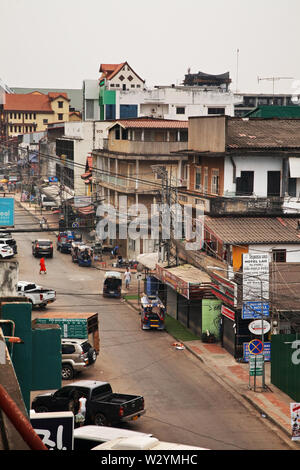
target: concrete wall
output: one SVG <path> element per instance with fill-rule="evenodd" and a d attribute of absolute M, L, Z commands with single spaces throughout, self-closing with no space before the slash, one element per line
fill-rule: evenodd
<path fill-rule="evenodd" d="M 267 185 L 268 171 L 282 171 L 282 157 L 248 157 L 239 156 L 233 158 L 236 168 L 236 177 L 241 177 L 241 171 L 254 171 L 254 194 L 259 197 L 267 197 Z M 234 195 L 236 190 L 236 185 L 233 181 L 233 173 L 234 171 L 232 163 L 229 157 L 226 156 L 224 166 L 224 195 Z"/>
<path fill-rule="evenodd" d="M 300 245 L 298 244 L 292 245 L 294 244 L 275 244 L 273 245 L 251 245 L 249 246 L 249 250 L 248 252 L 252 254 L 260 254 L 269 253 L 269 261 L 272 262 L 272 250 L 278 250 L 283 249 L 281 250 L 286 250 L 286 262 L 300 263 Z"/>
<path fill-rule="evenodd" d="M 191 117 L 189 120 L 188 149 L 201 152 L 225 152 L 226 138 L 226 117 L 222 116 L 216 117 Z"/>

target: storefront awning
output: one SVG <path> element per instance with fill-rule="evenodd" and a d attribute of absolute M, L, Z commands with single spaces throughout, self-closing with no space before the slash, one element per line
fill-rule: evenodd
<path fill-rule="evenodd" d="M 294 157 L 289 157 L 289 161 L 290 175 L 291 178 L 300 178 L 300 158 Z"/>
<path fill-rule="evenodd" d="M 147 253 L 141 254 L 137 256 L 137 261 L 141 264 L 147 268 L 151 270 L 155 270 L 156 266 L 158 262 L 158 254 L 157 252 L 155 253 Z"/>
<path fill-rule="evenodd" d="M 165 284 L 177 291 L 179 294 L 188 299 L 193 299 L 202 298 L 204 293 L 211 293 L 211 278 L 206 273 L 191 265 L 186 264 L 172 268 L 165 268 L 157 263 L 156 268 L 156 277 L 162 281 Z"/>

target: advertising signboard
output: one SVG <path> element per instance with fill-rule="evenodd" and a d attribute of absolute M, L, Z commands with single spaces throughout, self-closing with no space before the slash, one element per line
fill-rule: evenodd
<path fill-rule="evenodd" d="M 268 302 L 252 301 L 254 302 L 245 302 L 243 303 L 242 314 L 242 319 L 259 319 L 263 316 L 265 317 L 269 317 L 270 313 L 270 309 L 269 304 Z"/>
<path fill-rule="evenodd" d="M 267 254 L 245 253 L 247 254 L 243 254 L 243 302 L 247 301 L 268 300 L 269 298 L 269 255 Z"/>
<path fill-rule="evenodd" d="M 264 320 L 253 320 L 248 326 L 249 329 L 251 333 L 258 335 L 260 335 L 268 333 L 270 330 L 270 323 Z M 262 329 L 262 325 L 263 327 L 263 332 Z"/>
<path fill-rule="evenodd" d="M 0 226 L 11 227 L 15 226 L 14 225 L 14 198 L 8 198 L 4 197 L 6 198 L 0 198 Z"/>
<path fill-rule="evenodd" d="M 49 450 L 73 450 L 73 440 L 74 418 L 73 412 L 58 412 L 36 413 L 30 411 L 30 422 L 35 431 Z"/>
<path fill-rule="evenodd" d="M 295 441 L 300 441 L 300 403 L 290 403 L 291 424 L 292 428 L 292 440 Z"/>

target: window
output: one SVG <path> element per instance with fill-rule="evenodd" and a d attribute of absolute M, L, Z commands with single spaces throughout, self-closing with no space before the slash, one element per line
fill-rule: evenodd
<path fill-rule="evenodd" d="M 120 140 L 120 127 L 117 127 L 115 130 L 115 138 L 116 140 Z"/>
<path fill-rule="evenodd" d="M 58 120 L 63 120 L 63 115 L 64 114 L 60 113 L 58 115 Z"/>
<path fill-rule="evenodd" d="M 93 119 L 94 117 L 94 100 L 90 99 L 87 99 L 86 102 L 86 119 Z"/>
<path fill-rule="evenodd" d="M 267 196 L 269 197 L 280 196 L 280 188 L 281 172 L 279 171 L 268 171 L 267 188 Z"/>
<path fill-rule="evenodd" d="M 18 113 L 18 119 L 21 119 L 21 113 Z"/>
<path fill-rule="evenodd" d="M 28 113 L 25 113 L 25 119 L 28 119 Z"/>
<path fill-rule="evenodd" d="M 33 113 L 33 119 L 36 119 L 36 113 Z"/>
<path fill-rule="evenodd" d="M 58 101 L 58 108 L 63 108 L 63 101 Z"/>
<path fill-rule="evenodd" d="M 216 108 L 210 107 L 212 108 L 208 108 L 208 115 L 225 115 L 225 108 L 221 107 L 220 108 Z"/>
<path fill-rule="evenodd" d="M 286 262 L 286 250 L 284 249 L 274 249 L 276 250 L 272 250 L 272 256 L 273 262 Z"/>
<path fill-rule="evenodd" d="M 206 166 L 204 169 L 204 193 L 207 193 L 208 191 L 208 169 Z"/>
<path fill-rule="evenodd" d="M 249 196 L 253 195 L 254 179 L 254 171 L 241 171 L 241 176 L 236 178 L 236 195 L 239 196 Z"/>
<path fill-rule="evenodd" d="M 200 191 L 201 189 L 202 191 L 202 180 L 201 182 L 202 176 L 202 168 L 200 167 L 196 167 L 195 172 L 195 189 Z"/>
<path fill-rule="evenodd" d="M 130 74 L 128 77 L 129 82 L 130 81 L 134 80 L 133 79 L 133 78 Z"/>
<path fill-rule="evenodd" d="M 176 114 L 185 114 L 185 107 L 176 107 Z"/>
<path fill-rule="evenodd" d="M 21 126 L 18 127 L 20 134 L 21 132 Z"/>
<path fill-rule="evenodd" d="M 219 194 L 219 169 L 212 169 L 212 181 L 211 186 L 212 194 Z"/>
<path fill-rule="evenodd" d="M 133 84 L 132 83 L 131 88 L 135 88 L 135 85 Z"/>
<path fill-rule="evenodd" d="M 119 78 L 119 80 L 123 81 L 125 78 L 122 74 Z"/>
<path fill-rule="evenodd" d="M 43 119 L 43 124 L 45 124 L 43 125 L 48 124 L 48 119 Z"/>
<path fill-rule="evenodd" d="M 138 84 L 135 86 L 138 88 L 140 88 L 140 85 Z"/>

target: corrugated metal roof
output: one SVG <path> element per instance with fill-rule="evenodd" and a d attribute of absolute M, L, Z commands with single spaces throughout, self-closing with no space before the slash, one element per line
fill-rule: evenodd
<path fill-rule="evenodd" d="M 249 112 L 243 117 L 260 118 L 300 118 L 300 106 L 295 105 L 291 106 L 279 106 L 274 105 L 270 106 L 260 106 Z"/>

